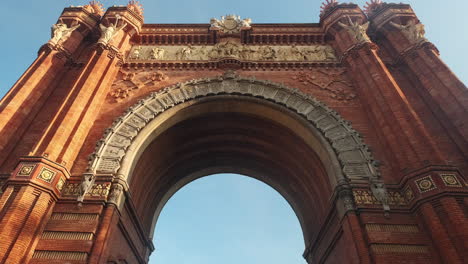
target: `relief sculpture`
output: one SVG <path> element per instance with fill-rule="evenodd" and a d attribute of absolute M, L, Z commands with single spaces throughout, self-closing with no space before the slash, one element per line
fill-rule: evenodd
<path fill-rule="evenodd" d="M 183 61 L 206 60 L 214 60 L 226 58 L 231 58 L 246 61 L 338 61 L 334 49 L 328 45 L 292 46 L 263 46 L 245 45 L 235 42 L 228 41 L 211 46 L 196 46 L 192 45 L 184 46 L 133 46 L 129 54 L 128 60 L 163 61 Z"/>

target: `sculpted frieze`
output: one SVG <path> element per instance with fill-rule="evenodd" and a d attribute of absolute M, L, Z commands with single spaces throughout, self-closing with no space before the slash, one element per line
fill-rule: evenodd
<path fill-rule="evenodd" d="M 147 61 L 207 61 L 227 58 L 231 58 L 244 61 L 332 61 L 338 61 L 334 49 L 328 45 L 291 46 L 276 46 L 254 45 L 244 45 L 233 41 L 229 41 L 210 46 L 197 46 L 193 45 L 181 46 L 133 46 L 127 58 L 130 61 L 138 61 L 142 60 Z"/>

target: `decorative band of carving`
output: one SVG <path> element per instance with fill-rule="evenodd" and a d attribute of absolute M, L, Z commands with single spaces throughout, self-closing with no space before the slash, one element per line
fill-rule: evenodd
<path fill-rule="evenodd" d="M 86 261 L 88 256 L 88 254 L 83 252 L 72 252 L 54 251 L 38 250 L 36 251 L 35 251 L 32 258 L 35 259 L 43 259 L 64 260 L 69 260 Z"/>
<path fill-rule="evenodd" d="M 85 232 L 63 232 L 45 231 L 42 235 L 41 239 L 46 240 L 92 240 L 93 236 L 93 233 Z"/>
<path fill-rule="evenodd" d="M 393 253 L 417 254 L 425 254 L 429 253 L 429 250 L 427 246 L 419 245 L 414 245 L 394 244 L 371 244 L 371 249 L 374 253 L 378 254 Z"/>
<path fill-rule="evenodd" d="M 88 189 L 87 195 L 94 198 L 103 198 L 107 197 L 108 194 L 110 189 L 111 184 L 109 183 L 94 183 L 89 190 Z M 80 195 L 80 183 L 66 183 L 62 191 L 62 196 L 67 197 L 73 196 L 74 197 Z"/>
<path fill-rule="evenodd" d="M 417 225 L 400 225 L 380 224 L 366 224 L 365 227 L 368 232 L 390 232 L 411 233 L 419 233 L 420 231 Z"/>
<path fill-rule="evenodd" d="M 93 220 L 97 220 L 99 216 L 98 214 L 86 213 L 53 213 L 51 217 L 51 220 L 86 220 L 88 221 Z"/>
<path fill-rule="evenodd" d="M 353 194 L 356 205 L 361 206 L 369 206 L 382 205 L 382 202 L 377 199 L 374 194 L 371 190 L 366 190 L 361 189 L 357 190 L 353 190 Z M 388 205 L 394 206 L 403 207 L 408 205 L 408 203 L 404 197 L 397 191 L 388 191 L 387 194 L 387 201 Z"/>
<path fill-rule="evenodd" d="M 321 61 L 336 61 L 335 51 L 330 45 L 286 46 L 246 45 L 234 42 L 226 42 L 224 43 L 219 43 L 213 46 L 197 46 L 193 45 L 183 46 L 173 46 L 168 45 L 162 46 L 150 46 L 146 45 L 142 46 L 133 46 L 127 58 L 128 61 L 139 61 L 147 63 L 153 61 L 206 61 L 223 59 L 228 58 L 235 59 L 241 61 Z"/>
<path fill-rule="evenodd" d="M 235 59 L 231 59 L 222 59 L 215 61 L 189 61 L 171 62 L 173 61 L 161 62 L 126 62 L 120 65 L 126 68 L 138 69 L 143 68 L 150 68 L 160 70 L 168 71 L 191 70 L 217 70 L 226 68 L 233 69 L 241 69 L 245 71 L 270 70 L 272 71 L 291 70 L 302 70 L 319 67 L 339 67 L 342 62 L 332 61 L 317 61 L 299 62 L 291 61 L 293 62 L 277 61 L 242 61 Z"/>
<path fill-rule="evenodd" d="M 97 144 L 96 151 L 91 155 L 88 171 L 100 174 L 115 174 L 119 169 L 123 158 L 132 142 L 141 130 L 159 114 L 176 105 L 196 98 L 220 95 L 239 95 L 259 98 L 274 102 L 290 109 L 299 114 L 320 131 L 325 138 L 329 141 L 342 166 L 343 174 L 349 178 L 365 179 L 378 178 L 379 174 L 373 158 L 368 148 L 362 141 L 360 136 L 337 112 L 332 110 L 311 96 L 300 92 L 296 89 L 289 88 L 281 84 L 277 84 L 272 82 L 240 77 L 231 72 L 219 77 L 195 80 L 175 85 L 154 93 L 127 110 L 125 114 L 116 120 L 111 128 L 107 129 L 103 137 Z"/>

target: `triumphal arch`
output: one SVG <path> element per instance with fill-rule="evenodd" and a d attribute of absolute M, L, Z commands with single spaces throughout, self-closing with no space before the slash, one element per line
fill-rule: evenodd
<path fill-rule="evenodd" d="M 151 241 L 159 213 L 167 200 L 182 186 L 200 177 L 219 172 L 235 172 L 256 178 L 275 188 L 291 204 L 301 224 L 306 248 L 303 255 L 308 263 L 461 263 L 468 258 L 467 189 L 468 163 L 468 90 L 439 58 L 437 48 L 424 36 L 424 28 L 409 5 L 372 1 L 362 10 L 356 5 L 327 0 L 323 5 L 318 24 L 256 24 L 254 20 L 234 15 L 213 18 L 205 24 L 145 24 L 141 5 L 133 0 L 126 6 L 113 6 L 104 11 L 101 4 L 94 1 L 85 6 L 65 8 L 52 30 L 51 39 L 40 48 L 36 59 L 1 101 L 0 112 L 0 239 L 0 263 L 146 263 L 154 247 Z"/>

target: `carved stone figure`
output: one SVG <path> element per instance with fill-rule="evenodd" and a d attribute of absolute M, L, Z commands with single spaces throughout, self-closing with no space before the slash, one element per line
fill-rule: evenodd
<path fill-rule="evenodd" d="M 389 200 L 387 191 L 384 184 L 379 182 L 374 182 L 373 184 L 372 182 L 370 187 L 373 194 L 378 201 L 381 202 L 385 211 L 389 211 L 390 209 L 389 204 Z"/>
<path fill-rule="evenodd" d="M 306 60 L 311 61 L 320 61 L 324 60 L 324 59 L 323 55 L 322 57 L 319 50 L 317 46 L 316 46 L 304 53 Z"/>
<path fill-rule="evenodd" d="M 77 198 L 77 201 L 81 203 L 82 202 L 83 202 L 85 196 L 89 191 L 92 187 L 94 183 L 95 179 L 94 175 L 92 174 L 84 174 L 81 181 L 78 192 L 79 194 Z"/>
<path fill-rule="evenodd" d="M 185 60 L 190 59 L 192 54 L 193 48 L 193 47 L 189 45 L 189 46 L 181 48 L 178 52 L 177 50 L 177 58 L 180 60 Z"/>
<path fill-rule="evenodd" d="M 49 44 L 56 45 L 65 42 L 70 36 L 73 31 L 77 29 L 80 25 L 81 24 L 78 24 L 69 28 L 68 28 L 66 24 L 60 22 L 56 24 L 54 24 L 51 28 L 51 38 L 48 42 Z"/>
<path fill-rule="evenodd" d="M 335 53 L 334 49 L 330 46 L 319 46 L 321 52 L 323 52 L 326 61 L 327 60 L 335 60 L 337 59 Z"/>
<path fill-rule="evenodd" d="M 248 28 L 252 27 L 249 25 L 252 23 L 252 19 L 250 18 L 246 18 L 242 20 L 241 23 L 241 28 Z"/>
<path fill-rule="evenodd" d="M 221 21 L 215 18 L 211 18 L 210 21 L 210 29 L 213 30 L 217 30 L 221 29 L 221 23 L 222 25 Z"/>
<path fill-rule="evenodd" d="M 120 27 L 117 27 L 120 16 L 118 15 L 116 15 L 116 20 L 115 25 L 112 23 L 107 27 L 101 24 L 98 26 L 100 26 L 101 36 L 98 41 L 97 43 L 100 43 L 104 45 L 107 45 L 110 41 L 118 32 L 119 31 L 127 25 L 127 23 L 123 23 Z"/>
<path fill-rule="evenodd" d="M 364 24 L 359 24 L 359 22 L 353 22 L 349 16 L 347 16 L 347 17 L 349 21 L 349 25 L 339 22 L 338 23 L 341 27 L 345 28 L 348 32 L 357 42 L 358 43 L 371 42 L 371 41 L 367 34 L 367 30 L 369 26 L 369 21 Z"/>
<path fill-rule="evenodd" d="M 203 46 L 198 49 L 194 49 L 192 53 L 192 58 L 194 59 L 203 60 L 207 60 L 208 58 L 208 51 L 206 46 Z"/>
<path fill-rule="evenodd" d="M 410 43 L 414 44 L 427 41 L 425 37 L 425 30 L 424 25 L 420 23 L 416 23 L 414 20 L 410 20 L 406 25 L 403 25 L 397 24 L 392 21 L 389 23 L 394 27 L 400 29 L 402 33 L 406 36 Z"/>
<path fill-rule="evenodd" d="M 150 59 L 162 59 L 164 58 L 165 50 L 161 48 L 157 48 L 156 46 L 156 48 L 152 48 L 150 54 Z"/>
<path fill-rule="evenodd" d="M 239 53 L 239 55 L 240 59 L 245 60 L 253 60 L 255 52 L 256 52 L 252 47 L 245 45 L 244 45 L 240 48 Z"/>
<path fill-rule="evenodd" d="M 132 58 L 135 59 L 139 59 L 141 54 L 140 53 L 142 49 L 142 47 L 140 46 L 138 46 L 133 50 L 132 54 Z"/>
<path fill-rule="evenodd" d="M 270 46 L 262 46 L 259 51 L 262 58 L 262 59 L 267 60 L 274 60 L 276 57 L 276 50 L 274 49 Z"/>
<path fill-rule="evenodd" d="M 109 204 L 110 203 L 118 204 L 120 197 L 123 192 L 124 188 L 120 184 L 116 184 L 111 187 L 111 190 L 107 200 Z"/>
<path fill-rule="evenodd" d="M 211 26 L 210 27 L 211 30 L 218 30 L 222 32 L 223 33 L 233 34 L 234 33 L 239 33 L 241 29 L 251 28 L 250 27 L 252 20 L 248 18 L 241 20 L 240 16 L 232 15 L 221 16 L 221 20 L 219 20 L 215 18 L 211 18 L 210 21 Z"/>

